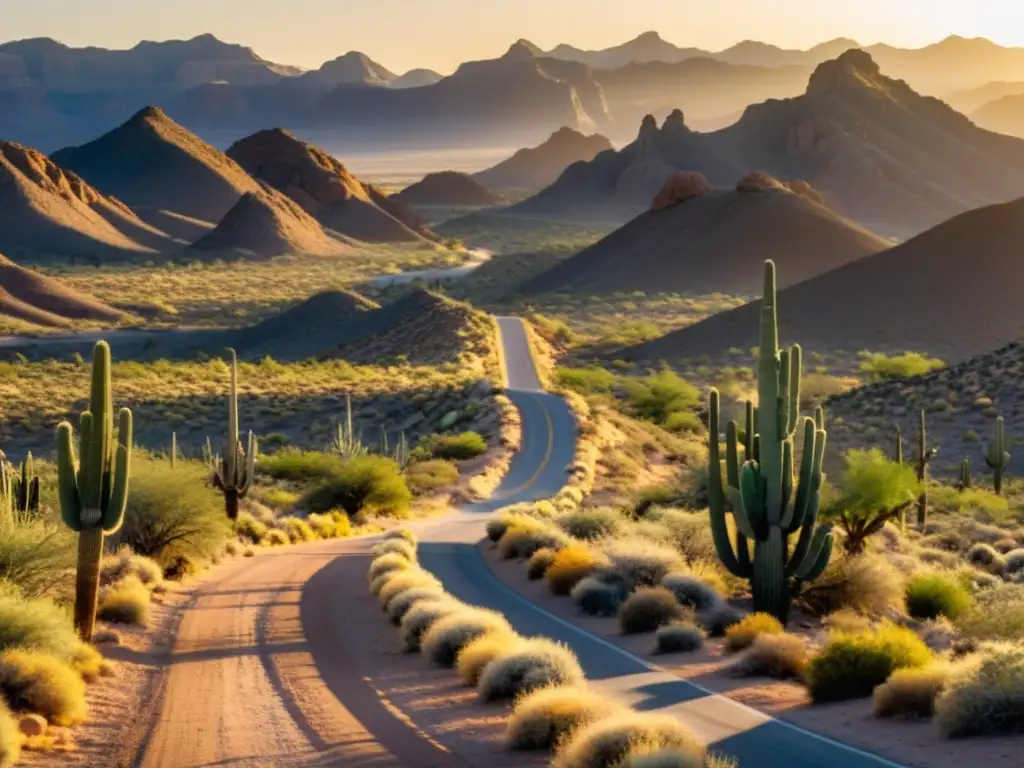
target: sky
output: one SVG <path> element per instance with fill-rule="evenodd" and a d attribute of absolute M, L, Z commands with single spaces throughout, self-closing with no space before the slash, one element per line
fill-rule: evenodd
<path fill-rule="evenodd" d="M 563 42 L 587 49 L 609 47 L 653 29 L 677 45 L 719 50 L 747 38 L 792 48 L 806 48 L 835 37 L 851 37 L 863 44 L 884 42 L 904 47 L 920 47 L 954 34 L 966 37 L 985 36 L 1003 45 L 1024 46 L 1024 4 L 1007 0 L 407 0 L 73 0 L 0 0 L 0 40 L 48 36 L 70 45 L 127 48 L 142 40 L 184 39 L 209 32 L 226 41 L 245 44 L 270 61 L 312 68 L 349 50 L 360 50 L 396 73 L 423 66 L 447 75 L 463 61 L 496 57 L 518 38 L 526 38 L 547 50 Z"/>

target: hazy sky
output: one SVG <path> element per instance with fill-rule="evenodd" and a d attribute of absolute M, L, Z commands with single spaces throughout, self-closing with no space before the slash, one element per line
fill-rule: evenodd
<path fill-rule="evenodd" d="M 248 45 L 266 59 L 313 68 L 349 50 L 361 50 L 388 68 L 401 72 L 414 67 L 429 67 L 448 74 L 462 61 L 499 56 L 516 38 L 525 37 L 546 49 L 564 41 L 582 48 L 604 48 L 653 29 L 675 44 L 721 49 L 743 39 L 756 39 L 786 47 L 805 47 L 843 35 L 867 44 L 880 41 L 915 48 L 954 34 L 988 37 L 1001 44 L 1024 46 L 1024 4 L 1007 0 L 653 0 L 0 0 L 0 40 L 47 36 L 75 46 L 130 47 L 142 39 L 160 40 L 191 37 L 208 31 L 225 40 Z"/>

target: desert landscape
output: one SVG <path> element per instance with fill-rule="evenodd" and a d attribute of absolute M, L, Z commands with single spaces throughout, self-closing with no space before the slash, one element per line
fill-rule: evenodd
<path fill-rule="evenodd" d="M 307 0 L 290 12 L 251 3 L 246 24 L 211 7 L 172 28 L 144 1 L 114 31 L 89 16 L 48 17 L 19 4 L 0 45 L 0 768 L 194 768 L 225 766 L 660 768 L 1019 768 L 1024 729 L 1024 319 L 1014 311 L 1024 290 L 1024 50 L 1003 34 L 1011 25 L 970 7 L 922 31 L 920 10 L 795 25 L 777 8 L 739 10 L 729 0 L 680 36 L 686 17 L 641 3 L 549 18 L 502 0 L 444 15 L 430 1 L 390 16 L 382 4 L 322 15 L 294 35 Z"/>

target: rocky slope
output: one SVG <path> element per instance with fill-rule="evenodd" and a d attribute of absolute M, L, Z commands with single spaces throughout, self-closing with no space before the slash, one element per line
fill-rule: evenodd
<path fill-rule="evenodd" d="M 544 142 L 536 147 L 520 149 L 512 156 L 494 166 L 474 174 L 473 178 L 490 189 L 524 189 L 544 187 L 554 182 L 567 167 L 577 162 L 588 162 L 602 152 L 615 149 L 610 141 L 598 134 L 588 136 L 570 128 L 564 127 L 555 132 Z"/>

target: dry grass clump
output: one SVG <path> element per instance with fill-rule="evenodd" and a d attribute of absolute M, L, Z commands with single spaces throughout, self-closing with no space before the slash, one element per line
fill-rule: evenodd
<path fill-rule="evenodd" d="M 977 640 L 1002 641 L 1017 641 L 1024 636 L 1024 585 L 1014 584 L 1001 584 L 994 587 L 979 591 L 974 598 L 975 602 L 956 621 L 957 628 L 967 637 Z"/>
<path fill-rule="evenodd" d="M 725 647 L 728 652 L 736 652 L 750 647 L 759 636 L 766 634 L 781 634 L 785 631 L 783 625 L 775 617 L 765 613 L 754 613 L 744 617 L 738 622 L 727 629 L 725 633 L 726 640 Z"/>
<path fill-rule="evenodd" d="M 103 658 L 102 654 L 93 646 L 83 642 L 79 642 L 67 661 L 83 678 L 87 683 L 101 676 L 107 676 L 113 672 L 112 664 Z M 98 632 L 94 632 L 93 641 L 98 643 L 102 635 Z"/>
<path fill-rule="evenodd" d="M 523 527 L 515 525 L 507 530 L 498 543 L 499 552 L 504 559 L 519 559 L 528 558 L 541 549 L 562 549 L 572 541 L 563 531 L 548 526 L 532 527 Z"/>
<path fill-rule="evenodd" d="M 308 521 L 300 518 L 292 517 L 284 517 L 279 520 L 278 524 L 288 537 L 291 544 L 296 544 L 313 541 L 317 539 L 317 535 Z"/>
<path fill-rule="evenodd" d="M 693 623 L 686 621 L 677 621 L 658 628 L 656 634 L 656 653 L 661 654 L 694 652 L 703 646 L 704 638 L 704 632 Z"/>
<path fill-rule="evenodd" d="M 134 554 L 131 550 L 125 547 L 120 549 L 116 555 L 104 558 L 101 569 L 101 585 L 108 585 L 122 580 L 130 576 L 134 576 L 150 590 L 158 589 L 163 583 L 163 571 L 159 563 L 151 559 Z"/>
<path fill-rule="evenodd" d="M 945 687 L 956 667 L 946 661 L 938 661 L 922 668 L 895 670 L 886 682 L 876 687 L 873 693 L 873 712 L 875 717 L 884 718 L 900 717 L 915 720 L 934 716 L 936 699 Z"/>
<path fill-rule="evenodd" d="M 599 552 L 585 545 L 570 545 L 558 551 L 547 571 L 545 577 L 552 593 L 561 596 L 569 595 L 574 587 L 584 578 L 591 575 L 600 568 L 606 566 L 608 562 Z"/>
<path fill-rule="evenodd" d="M 393 624 L 398 625 L 411 607 L 421 600 L 438 598 L 444 596 L 444 589 L 438 585 L 423 585 L 409 588 L 397 594 L 388 602 L 387 611 Z"/>
<path fill-rule="evenodd" d="M 975 567 L 996 575 L 1002 575 L 1006 568 L 1006 561 L 1002 554 L 991 545 L 983 542 L 978 542 L 971 546 L 965 555 L 965 560 Z"/>
<path fill-rule="evenodd" d="M 743 619 L 744 614 L 724 601 L 696 614 L 697 621 L 707 632 L 712 637 L 724 637 L 728 629 Z"/>
<path fill-rule="evenodd" d="M 808 663 L 810 652 L 805 638 L 787 633 L 758 635 L 744 654 L 732 667 L 734 675 L 750 677 L 763 676 L 781 679 L 800 678 Z"/>
<path fill-rule="evenodd" d="M 487 521 L 485 525 L 486 534 L 489 540 L 496 543 L 500 541 L 510 529 L 514 527 L 526 530 L 542 530 L 548 528 L 548 524 L 543 520 L 525 513 L 512 511 L 510 509 L 500 513 L 497 517 Z"/>
<path fill-rule="evenodd" d="M 396 528 L 388 531 L 383 534 L 382 539 L 386 541 L 388 540 L 403 539 L 415 548 L 417 546 L 418 540 L 417 536 L 410 530 L 402 528 Z"/>
<path fill-rule="evenodd" d="M 394 575 L 379 589 L 378 598 L 383 609 L 387 610 L 391 600 L 409 588 L 430 586 L 441 587 L 440 581 L 432 574 L 422 569 L 417 566 Z"/>
<path fill-rule="evenodd" d="M 1018 644 L 999 644 L 987 649 L 978 664 L 960 670 L 951 676 L 935 702 L 935 714 L 941 733 L 948 738 L 1005 733 L 1020 733 L 1024 728 L 1024 647 Z"/>
<path fill-rule="evenodd" d="M 351 535 L 351 521 L 345 512 L 333 512 L 321 514 L 314 513 L 309 515 L 306 520 L 318 539 L 325 540 L 347 537 Z M 415 559 L 414 549 L 411 559 Z"/>
<path fill-rule="evenodd" d="M 551 749 L 571 733 L 588 724 L 608 717 L 624 715 L 628 712 L 626 708 L 597 693 L 582 687 L 561 687 L 540 688 L 517 699 L 507 724 L 506 742 L 511 749 Z"/>
<path fill-rule="evenodd" d="M 706 581 L 691 573 L 671 573 L 662 578 L 661 585 L 673 593 L 680 604 L 690 607 L 697 611 L 707 610 L 716 604 L 724 600 L 722 593 Z"/>
<path fill-rule="evenodd" d="M 850 633 L 866 631 L 870 629 L 872 625 L 872 621 L 867 617 L 860 614 L 850 609 L 841 609 L 823 617 L 821 621 L 823 626 L 828 630 L 833 631 Z"/>
<path fill-rule="evenodd" d="M 474 639 L 463 647 L 456 660 L 456 668 L 460 679 L 465 685 L 476 687 L 483 669 L 492 661 L 500 656 L 509 655 L 524 639 L 514 632 L 505 630 L 497 630 L 488 632 Z"/>
<path fill-rule="evenodd" d="M 269 528 L 266 532 L 260 542 L 260 546 L 271 547 L 278 547 L 287 546 L 292 543 L 287 533 L 283 530 L 276 528 Z"/>
<path fill-rule="evenodd" d="M 908 613 L 914 618 L 923 620 L 934 619 L 940 616 L 953 620 L 959 617 L 971 604 L 971 595 L 963 585 L 953 575 L 935 572 L 916 575 L 908 582 L 906 596 L 906 605 Z"/>
<path fill-rule="evenodd" d="M 265 523 L 259 520 L 249 513 L 244 512 L 238 515 L 236 522 L 236 532 L 239 537 L 253 544 L 259 544 L 267 532 L 268 527 Z"/>
<path fill-rule="evenodd" d="M 465 605 L 449 595 L 445 595 L 436 599 L 426 599 L 418 602 L 407 611 L 400 623 L 400 630 L 405 646 L 405 651 L 412 652 L 420 650 L 421 638 L 437 620 L 465 609 Z"/>
<path fill-rule="evenodd" d="M 11 713 L 9 708 L 5 702 L 0 701 L 0 768 L 11 768 L 19 761 L 21 754 L 21 749 L 23 737 L 17 721 Z"/>
<path fill-rule="evenodd" d="M 632 634 L 654 632 L 660 627 L 673 621 L 684 618 L 687 614 L 686 610 L 679 604 L 672 592 L 662 587 L 642 587 L 628 597 L 621 607 L 618 616 L 621 631 L 625 634 Z"/>
<path fill-rule="evenodd" d="M 540 580 L 544 577 L 548 569 L 553 562 L 557 552 L 555 549 L 545 547 L 538 550 L 530 557 L 527 563 L 527 575 L 530 580 Z"/>
<path fill-rule="evenodd" d="M 611 508 L 598 508 L 575 511 L 557 518 L 556 522 L 563 530 L 575 539 L 594 541 L 615 535 L 624 529 L 626 520 L 618 510 Z"/>
<path fill-rule="evenodd" d="M 30 651 L 11 649 L 0 654 L 0 692 L 14 710 L 32 712 L 43 716 L 50 722 L 64 727 L 84 722 L 87 713 L 84 680 L 70 665 L 48 654 Z"/>
<path fill-rule="evenodd" d="M 616 768 L 738 768 L 738 762 L 731 758 L 713 754 L 708 754 L 702 757 L 676 749 L 661 749 L 654 752 L 629 756 Z"/>
<path fill-rule="evenodd" d="M 672 546 L 640 538 L 607 540 L 600 549 L 610 562 L 610 569 L 635 587 L 646 586 L 652 587 L 659 584 L 670 572 L 682 569 L 684 565 L 680 553 Z"/>
<path fill-rule="evenodd" d="M 887 623 L 868 631 L 856 633 L 829 633 L 822 651 L 809 662 L 805 672 L 805 680 L 812 699 L 817 703 L 870 697 L 875 687 L 885 682 L 896 669 L 923 668 L 933 661 L 932 651 L 912 630 Z"/>
<path fill-rule="evenodd" d="M 1016 548 L 1006 553 L 1004 561 L 1004 570 L 1007 575 L 1014 575 L 1024 570 L 1024 548 Z"/>
<path fill-rule="evenodd" d="M 610 617 L 616 615 L 629 594 L 620 584 L 607 583 L 598 578 L 591 576 L 583 579 L 572 589 L 571 598 L 580 611 L 586 615 Z"/>
<path fill-rule="evenodd" d="M 865 554 L 859 556 L 834 558 L 821 576 L 802 591 L 800 600 L 819 615 L 829 614 L 847 608 L 865 615 L 881 615 L 902 609 L 904 604 L 906 577 L 882 556 Z"/>
<path fill-rule="evenodd" d="M 673 716 L 628 712 L 618 716 L 602 719 L 583 727 L 571 735 L 558 750 L 551 764 L 551 768 L 616 768 L 628 759 L 669 749 L 677 750 L 694 759 L 693 766 L 701 766 L 705 753 L 704 746 L 681 721 Z"/>
<path fill-rule="evenodd" d="M 412 567 L 415 561 L 408 558 L 401 554 L 395 553 L 388 553 L 375 558 L 369 567 L 367 576 L 368 582 L 372 584 L 375 580 L 389 572 L 408 569 Z"/>
<path fill-rule="evenodd" d="M 477 689 L 480 699 L 485 702 L 507 700 L 542 687 L 557 685 L 581 685 L 585 683 L 585 676 L 574 653 L 566 646 L 545 638 L 530 638 L 516 644 L 508 654 L 497 657 L 484 667 L 478 682 Z"/>
<path fill-rule="evenodd" d="M 145 627 L 149 624 L 151 594 L 149 590 L 136 576 L 132 575 L 113 585 L 104 589 L 100 595 L 97 616 L 100 620 L 114 623 Z"/>
<path fill-rule="evenodd" d="M 502 614 L 492 611 L 479 608 L 466 608 L 465 610 L 445 616 L 434 622 L 421 638 L 421 651 L 433 661 L 441 666 L 450 667 L 454 665 L 459 653 L 469 642 L 488 632 L 505 630 L 511 633 L 511 627 Z"/>

